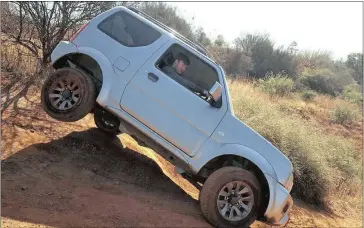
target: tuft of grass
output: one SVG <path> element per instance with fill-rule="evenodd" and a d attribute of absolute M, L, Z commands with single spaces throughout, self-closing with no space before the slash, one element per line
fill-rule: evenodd
<path fill-rule="evenodd" d="M 332 116 L 332 120 L 336 123 L 343 125 L 349 125 L 354 122 L 358 120 L 359 116 L 359 113 L 354 108 L 347 105 L 341 104 L 342 105 L 338 105 L 334 110 Z"/>
<path fill-rule="evenodd" d="M 328 134 L 311 122 L 306 121 L 299 116 L 282 109 L 281 107 L 283 98 L 273 101 L 268 94 L 255 89 L 250 83 L 243 83 L 238 80 L 228 82 L 235 114 L 243 121 L 275 145 L 292 161 L 294 168 L 294 186 L 292 191 L 293 195 L 309 203 L 320 205 L 325 204 L 326 197 L 333 195 L 347 195 L 356 192 L 360 194 L 357 190 L 361 185 L 360 173 L 361 169 L 361 153 L 355 150 L 355 146 L 353 141 L 338 135 Z M 332 105 L 333 101 L 328 104 L 323 104 L 327 107 Z M 324 100 L 327 98 L 318 98 Z"/>
<path fill-rule="evenodd" d="M 286 76 L 279 74 L 273 75 L 275 74 L 270 74 L 267 78 L 259 80 L 259 83 L 262 90 L 263 91 L 272 96 L 284 96 L 288 95 L 293 91 L 294 87 L 294 81 L 290 78 Z"/>
<path fill-rule="evenodd" d="M 344 99 L 349 101 L 355 104 L 360 105 L 362 104 L 363 100 L 362 94 L 361 94 L 359 85 L 355 84 L 351 84 L 344 87 L 343 95 Z"/>
<path fill-rule="evenodd" d="M 307 90 L 303 92 L 302 95 L 302 99 L 305 101 L 310 101 L 314 99 L 317 94 L 317 93 L 311 90 Z"/>
<path fill-rule="evenodd" d="M 1 37 L 1 45 L 0 49 L 1 53 L 1 68 L 8 71 L 15 72 L 20 72 L 23 74 L 34 74 L 39 66 L 38 67 L 38 62 L 35 56 L 27 49 L 20 45 L 15 44 L 4 41 L 4 37 Z"/>

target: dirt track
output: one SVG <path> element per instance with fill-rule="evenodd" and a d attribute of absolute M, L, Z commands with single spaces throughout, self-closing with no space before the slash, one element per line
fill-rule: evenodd
<path fill-rule="evenodd" d="M 60 139 L 48 143 L 32 145 L 18 152 L 3 162 L 2 167 L 2 215 L 13 219 L 59 227 L 81 226 L 85 227 L 119 226 L 124 224 L 135 227 L 145 226 L 190 227 L 194 226 L 203 227 L 208 226 L 200 215 L 198 203 L 185 193 L 168 178 L 154 162 L 144 156 L 129 149 L 124 149 L 117 138 L 111 143 L 107 137 L 96 129 L 91 129 L 83 132 L 72 133 Z"/>
<path fill-rule="evenodd" d="M 2 227 L 158 227 L 211 227 L 202 216 L 197 199 L 198 191 L 186 181 L 174 172 L 173 166 L 151 150 L 140 146 L 125 134 L 111 139 L 94 127 L 91 115 L 76 123 L 60 123 L 49 118 L 40 107 L 37 95 L 30 100 L 22 99 L 15 110 L 8 110 L 2 118 L 2 168 L 1 194 L 2 200 Z M 291 214 L 292 218 L 288 226 L 293 227 L 309 226 L 314 227 L 360 227 L 362 222 L 356 218 L 341 218 L 317 211 L 295 200 L 295 205 Z M 251 227 L 268 227 L 258 222 Z"/>

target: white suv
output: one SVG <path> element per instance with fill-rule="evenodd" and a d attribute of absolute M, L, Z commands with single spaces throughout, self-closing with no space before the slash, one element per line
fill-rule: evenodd
<path fill-rule="evenodd" d="M 290 194 L 293 184 L 293 167 L 288 158 L 269 142 L 234 116 L 224 72 L 221 66 L 206 54 L 205 49 L 187 39 L 173 30 L 140 11 L 132 8 L 116 7 L 97 16 L 86 24 L 68 41 L 61 41 L 51 55 L 52 65 L 57 70 L 48 77 L 42 88 L 42 104 L 45 111 L 53 118 L 66 122 L 77 121 L 92 111 L 97 126 L 108 133 L 115 134 L 122 132 L 128 133 L 154 150 L 175 165 L 178 172 L 201 190 L 199 199 L 203 215 L 212 225 L 220 227 L 247 227 L 256 220 L 275 225 L 285 225 L 289 219 L 288 214 L 293 204 Z M 188 67 L 183 73 L 176 70 L 176 58 L 181 53 L 188 58 Z M 172 75 L 165 71 L 166 66 L 175 71 Z"/>

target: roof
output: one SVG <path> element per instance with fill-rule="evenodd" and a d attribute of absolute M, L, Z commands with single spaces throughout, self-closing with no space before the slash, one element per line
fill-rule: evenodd
<path fill-rule="evenodd" d="M 218 64 L 216 60 L 213 59 L 210 53 L 201 45 L 199 45 L 193 42 L 171 28 L 169 27 L 157 20 L 145 13 L 133 7 L 125 7 L 132 11 L 140 15 L 146 19 L 159 27 L 165 31 L 171 34 L 172 34 L 178 39 L 182 41 L 190 46 L 213 61 Z M 206 55 L 209 54 L 210 54 L 210 56 Z"/>

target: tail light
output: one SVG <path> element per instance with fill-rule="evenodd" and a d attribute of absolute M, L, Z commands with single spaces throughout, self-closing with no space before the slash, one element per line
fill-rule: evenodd
<path fill-rule="evenodd" d="M 73 42 L 74 40 L 82 31 L 88 24 L 88 21 L 86 24 L 82 25 L 78 31 L 71 37 L 70 42 Z"/>

